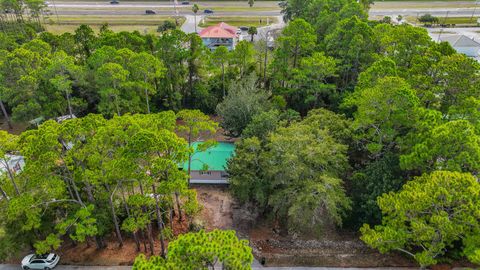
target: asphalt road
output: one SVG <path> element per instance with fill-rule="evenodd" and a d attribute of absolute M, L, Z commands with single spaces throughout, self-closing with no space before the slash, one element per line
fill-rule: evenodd
<path fill-rule="evenodd" d="M 103 2 L 51 1 L 48 8 L 53 12 L 57 9 L 58 15 L 138 15 L 145 14 L 145 10 L 149 9 L 153 10 L 159 15 L 173 15 L 173 4 L 166 2 L 159 3 L 155 2 L 135 2 L 123 1 L 119 4 L 115 5 L 108 4 L 108 1 Z M 430 8 L 426 3 L 420 5 L 404 4 L 400 4 L 386 7 L 383 4 L 373 5 L 370 12 L 371 16 L 395 16 L 399 14 L 403 16 L 416 16 L 419 14 L 429 13 L 435 16 L 445 16 L 447 12 L 452 17 L 468 17 L 475 13 L 480 17 L 480 4 L 478 9 L 463 2 L 454 2 L 448 5 L 437 5 L 433 1 Z M 203 15 L 203 9 L 212 7 L 215 12 L 213 16 L 281 16 L 280 11 L 276 5 L 276 2 L 259 2 L 254 6 L 259 8 L 250 10 L 243 5 L 238 3 L 227 2 L 219 3 L 208 2 L 203 3 L 199 15 Z M 179 15 L 184 16 L 189 15 L 193 15 L 190 5 L 178 5 Z M 230 9 L 230 11 L 215 11 L 215 5 L 217 7 L 221 6 Z"/>
<path fill-rule="evenodd" d="M 72 266 L 58 265 L 58 266 L 53 269 L 56 270 L 129 270 L 133 267 L 129 266 Z M 21 266 L 20 265 L 2 264 L 4 265 L 0 265 L 0 270 L 22 270 Z"/>
<path fill-rule="evenodd" d="M 383 267 L 373 268 L 350 268 L 328 267 L 272 267 L 252 266 L 252 270 L 417 270 L 420 268 L 404 267 Z M 68 266 L 60 265 L 53 269 L 56 270 L 129 270 L 133 267 L 129 266 Z M 4 265 L 0 264 L 0 270 L 22 270 L 20 266 L 16 265 Z M 453 268 L 453 270 L 464 270 L 469 268 Z"/>

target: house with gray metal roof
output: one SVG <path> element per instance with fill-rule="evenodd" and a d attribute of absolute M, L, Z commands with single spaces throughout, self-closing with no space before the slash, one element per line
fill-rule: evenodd
<path fill-rule="evenodd" d="M 457 52 L 462 53 L 469 57 L 475 58 L 478 60 L 480 57 L 480 42 L 470 38 L 464 35 L 444 35 L 439 38 L 439 41 L 448 42 Z"/>

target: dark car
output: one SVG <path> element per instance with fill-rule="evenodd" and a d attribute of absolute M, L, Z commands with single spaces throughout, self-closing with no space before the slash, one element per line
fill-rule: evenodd
<path fill-rule="evenodd" d="M 184 1 L 180 3 L 183 5 L 188 5 L 191 3 L 187 1 Z"/>
<path fill-rule="evenodd" d="M 245 26 L 240 26 L 239 29 L 243 31 L 248 31 L 249 29 L 249 27 Z"/>
<path fill-rule="evenodd" d="M 146 9 L 145 14 L 150 15 L 156 14 L 156 12 L 152 10 L 147 10 Z"/>
<path fill-rule="evenodd" d="M 206 14 L 210 14 L 214 13 L 214 11 L 209 9 L 205 9 L 204 12 Z"/>
<path fill-rule="evenodd" d="M 119 4 L 119 1 L 115 0 L 113 0 L 109 2 L 111 3 L 109 4 Z"/>

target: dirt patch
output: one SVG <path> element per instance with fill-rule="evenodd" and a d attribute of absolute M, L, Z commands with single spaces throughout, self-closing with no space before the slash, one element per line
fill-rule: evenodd
<path fill-rule="evenodd" d="M 234 229 L 233 218 L 233 206 L 234 202 L 233 199 L 229 193 L 227 187 L 223 186 L 197 186 L 193 187 L 197 192 L 197 198 L 202 208 L 199 218 L 206 230 L 221 229 Z"/>
<path fill-rule="evenodd" d="M 9 128 L 8 124 L 5 119 L 1 114 L 1 111 L 0 113 L 0 130 L 4 130 L 12 134 L 18 135 L 25 131 L 29 125 L 28 123 L 18 123 L 12 122 L 12 129 Z"/>
<path fill-rule="evenodd" d="M 341 233 L 330 232 L 320 239 L 310 238 L 302 238 L 294 236 L 282 237 L 274 233 L 268 226 L 265 225 L 257 227 L 250 231 L 250 241 L 256 257 L 267 266 L 312 266 L 335 267 L 415 267 L 416 265 L 413 261 L 398 254 L 383 255 L 375 250 L 369 248 L 352 233 Z"/>
<path fill-rule="evenodd" d="M 221 229 L 235 229 L 242 238 L 249 239 L 256 258 L 268 266 L 319 266 L 342 267 L 391 267 L 395 266 L 416 267 L 416 263 L 400 254 L 384 255 L 367 247 L 354 233 L 346 232 L 341 233 L 331 230 L 319 239 L 312 237 L 301 237 L 294 235 L 283 237 L 273 231 L 273 225 L 266 222 L 254 225 L 258 215 L 252 207 L 240 206 L 231 196 L 226 186 L 199 186 L 194 187 L 197 191 L 197 197 L 203 208 L 198 218 L 206 230 Z"/>
<path fill-rule="evenodd" d="M 143 238 L 139 235 L 141 244 L 141 251 L 137 253 L 135 241 L 128 235 L 123 234 L 124 242 L 123 246 L 120 248 L 116 239 L 113 235 L 105 239 L 106 246 L 104 249 L 98 250 L 93 242 L 83 243 L 77 245 L 65 244 L 58 252 L 62 259 L 62 264 L 77 265 L 97 265 L 101 266 L 122 265 L 132 265 L 137 255 L 141 253 L 148 255 L 150 255 L 150 251 L 148 241 L 145 242 Z M 175 235 L 186 233 L 188 229 L 189 220 L 180 221 L 175 218 L 173 231 Z M 158 231 L 154 229 L 154 255 L 160 255 L 161 251 L 161 244 L 159 240 Z M 165 241 L 165 247 L 168 247 L 168 241 Z M 144 241 L 147 246 L 147 250 L 145 250 Z"/>

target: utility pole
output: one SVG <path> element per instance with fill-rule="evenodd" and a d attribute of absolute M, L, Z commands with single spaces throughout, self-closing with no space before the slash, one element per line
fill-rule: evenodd
<path fill-rule="evenodd" d="M 472 15 L 470 21 L 471 22 L 473 22 L 473 20 L 477 7 L 477 6 L 480 1 L 475 1 L 474 11 L 473 9 Z"/>
<path fill-rule="evenodd" d="M 55 0 L 52 0 L 52 1 L 54 8 L 57 20 L 57 24 L 58 23 L 60 22 L 57 9 L 55 2 Z"/>
<path fill-rule="evenodd" d="M 178 26 L 178 19 L 179 13 L 177 7 L 178 3 L 177 0 L 173 0 L 174 10 L 174 16 L 176 25 Z"/>
<path fill-rule="evenodd" d="M 441 35 L 443 32 L 445 24 L 446 26 L 446 21 L 448 17 L 449 13 L 449 12 L 448 10 L 444 19 L 443 24 L 443 25 L 439 33 L 438 40 L 436 41 L 440 42 Z"/>
<path fill-rule="evenodd" d="M 267 72 L 268 54 L 268 38 L 271 30 L 267 30 L 265 38 L 265 48 L 264 65 L 264 70 L 263 75 L 264 87 L 266 90 L 267 86 Z"/>

